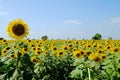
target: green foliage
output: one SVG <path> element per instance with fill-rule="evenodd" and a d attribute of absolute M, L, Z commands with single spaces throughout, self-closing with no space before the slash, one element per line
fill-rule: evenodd
<path fill-rule="evenodd" d="M 21 56 L 17 55 L 17 57 L 13 59 L 9 57 L 12 53 L 12 50 L 8 51 L 10 53 L 6 55 L 8 56 L 2 58 L 0 61 L 0 78 L 2 78 L 2 80 L 31 80 L 32 79 L 34 75 L 33 66 L 32 62 L 30 60 L 30 55 L 26 54 L 23 55 L 25 56 Z M 22 43 L 22 45 L 20 42 L 19 46 L 23 46 L 26 44 Z M 16 53 L 18 54 L 17 50 Z"/>
<path fill-rule="evenodd" d="M 0 38 L 0 40 L 3 40 L 5 38 Z"/>
<path fill-rule="evenodd" d="M 114 53 L 116 54 L 109 54 L 109 56 L 103 61 L 101 65 L 102 65 L 103 73 L 105 73 L 106 79 L 111 80 L 119 80 L 120 78 L 120 54 L 118 53 Z"/>
<path fill-rule="evenodd" d="M 41 57 L 42 63 L 40 64 L 35 64 L 34 69 L 34 70 L 36 74 L 38 79 L 47 80 L 67 80 L 71 78 L 69 77 L 68 77 L 70 72 L 74 69 L 74 66 L 71 64 L 73 64 L 73 60 L 72 56 L 68 56 L 58 57 L 54 55 L 52 55 L 49 53 Z"/>
<path fill-rule="evenodd" d="M 34 74 L 33 67 L 32 63 L 30 62 L 30 58 L 28 54 L 26 54 L 22 57 L 20 57 L 18 58 L 13 60 L 11 59 L 12 60 L 9 59 L 5 61 L 6 63 L 7 64 L 3 64 L 5 65 L 1 67 L 1 70 L 3 76 L 4 74 L 3 79 L 6 80 L 8 79 L 13 80 L 31 80 Z"/>
<path fill-rule="evenodd" d="M 108 40 L 112 40 L 112 37 L 108 37 Z"/>
<path fill-rule="evenodd" d="M 88 80 L 90 76 L 91 80 L 119 80 L 120 78 L 120 54 L 118 53 L 115 54 L 108 54 L 108 57 L 106 59 L 105 58 L 103 62 L 99 63 L 97 63 L 93 61 L 92 62 L 88 60 L 83 59 L 75 60 L 76 67 L 75 70 L 74 70 L 70 73 L 70 77 L 73 78 L 83 80 Z M 88 68 L 90 71 L 90 73 L 88 73 Z"/>
<path fill-rule="evenodd" d="M 101 34 L 97 33 L 91 38 L 94 40 L 101 40 L 102 38 Z"/>
<path fill-rule="evenodd" d="M 74 65 L 77 67 L 70 73 L 70 77 L 73 78 L 80 80 L 91 80 L 89 79 L 94 80 L 98 79 L 102 76 L 101 75 L 97 75 L 101 73 L 99 67 L 100 69 L 99 63 L 95 62 L 96 61 L 91 61 L 87 59 L 82 58 L 80 59 L 76 59 L 74 63 Z"/>
<path fill-rule="evenodd" d="M 87 59 L 89 58 L 87 55 L 91 55 L 89 54 L 85 55 L 87 56 L 76 58 L 75 58 L 72 51 L 74 50 L 71 48 L 68 49 L 68 51 L 64 51 L 60 50 L 63 52 L 63 55 L 59 55 L 58 56 L 57 51 L 53 51 L 51 48 L 50 50 L 47 42 L 48 45 L 45 45 L 46 41 L 43 41 L 40 46 L 39 48 L 41 48 L 43 52 L 38 55 L 34 54 L 31 50 L 30 46 L 28 46 L 24 41 L 18 42 L 17 42 L 10 44 L 6 46 L 0 45 L 0 51 L 1 53 L 4 48 L 8 47 L 11 49 L 7 49 L 6 54 L 6 56 L 2 56 L 0 53 L 0 79 L 5 80 L 120 80 L 120 53 L 119 51 L 114 53 L 105 51 L 106 57 L 99 62 L 93 60 Z M 69 43 L 55 43 L 54 41 L 54 46 L 58 49 L 62 44 L 67 45 L 72 42 L 69 41 Z M 24 48 L 30 49 L 27 51 L 21 56 L 19 55 L 19 51 Z M 78 49 L 78 48 L 82 49 L 83 46 L 78 46 L 75 41 L 73 47 Z M 36 60 L 37 59 L 41 61 L 41 62 L 31 61 L 31 57 L 33 57 L 34 55 Z M 13 58 L 10 57 L 11 53 L 12 55 L 13 53 L 17 54 L 17 57 Z M 95 51 L 92 47 L 88 49 L 92 51 Z M 14 46 L 15 44 L 16 48 L 10 48 L 10 46 Z M 118 44 L 114 45 L 115 46 Z M 102 54 L 101 52 L 100 54 Z M 38 42 L 37 43 L 38 45 Z M 54 52 L 56 53 L 53 53 Z M 68 53 L 70 54 L 67 54 Z"/>
<path fill-rule="evenodd" d="M 49 38 L 47 37 L 49 36 L 45 35 L 40 38 L 43 40 L 47 40 Z"/>

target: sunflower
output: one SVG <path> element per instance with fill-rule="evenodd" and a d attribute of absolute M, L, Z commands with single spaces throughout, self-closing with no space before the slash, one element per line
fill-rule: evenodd
<path fill-rule="evenodd" d="M 80 52 L 82 57 L 84 58 L 87 57 L 87 53 L 86 52 L 88 51 L 84 50 L 81 50 Z"/>
<path fill-rule="evenodd" d="M 103 47 L 103 45 L 102 44 L 98 44 L 97 47 L 98 49 L 102 49 Z"/>
<path fill-rule="evenodd" d="M 20 51 L 22 52 L 18 52 L 17 56 L 21 57 L 24 56 L 24 52 Z"/>
<path fill-rule="evenodd" d="M 68 49 L 68 47 L 66 46 L 62 46 L 62 49 L 65 51 L 69 50 Z"/>
<path fill-rule="evenodd" d="M 4 43 L 6 43 L 6 40 L 4 39 L 1 41 Z"/>
<path fill-rule="evenodd" d="M 69 44 L 68 47 L 69 49 L 73 49 L 73 44 Z"/>
<path fill-rule="evenodd" d="M 17 19 L 12 21 L 11 21 L 8 26 L 7 28 L 7 32 L 9 36 L 15 39 L 21 39 L 25 38 L 28 34 L 29 32 L 29 28 L 27 24 L 22 20 L 21 19 Z"/>
<path fill-rule="evenodd" d="M 3 49 L 2 52 L 2 56 L 5 57 L 6 55 L 7 50 Z"/>
<path fill-rule="evenodd" d="M 32 56 L 31 58 L 31 62 L 32 62 L 35 63 L 33 62 L 41 63 L 42 61 L 35 56 Z"/>
<path fill-rule="evenodd" d="M 79 50 L 76 50 L 76 52 L 75 50 L 73 54 L 75 58 L 80 58 L 81 56 L 81 54 Z"/>
<path fill-rule="evenodd" d="M 31 58 L 31 62 L 37 62 L 37 58 L 34 56 L 32 57 Z"/>
<path fill-rule="evenodd" d="M 101 61 L 101 59 L 97 53 L 93 53 L 89 55 L 91 56 L 87 57 L 91 60 L 99 62 Z"/>
<path fill-rule="evenodd" d="M 100 55 L 101 59 L 105 59 L 106 58 L 106 54 L 102 54 Z"/>
<path fill-rule="evenodd" d="M 35 51 L 36 49 L 36 47 L 32 47 L 32 51 Z"/>
<path fill-rule="evenodd" d="M 99 49 L 98 51 L 97 49 L 97 53 L 101 54 L 104 53 L 104 50 Z"/>
<path fill-rule="evenodd" d="M 89 55 L 93 52 L 91 51 L 86 51 L 86 54 Z"/>
<path fill-rule="evenodd" d="M 15 54 L 11 54 L 10 57 L 12 59 L 16 58 L 17 55 Z"/>
<path fill-rule="evenodd" d="M 35 53 L 35 55 L 41 55 L 42 51 L 40 50 L 36 50 Z"/>
<path fill-rule="evenodd" d="M 113 53 L 120 52 L 120 48 L 118 47 L 112 47 L 111 49 Z"/>
<path fill-rule="evenodd" d="M 25 53 L 30 50 L 27 49 L 29 48 L 22 48 L 22 52 Z"/>
<path fill-rule="evenodd" d="M 58 51 L 57 56 L 63 56 L 64 52 L 63 54 L 63 51 Z"/>
<path fill-rule="evenodd" d="M 55 46 L 53 46 L 52 49 L 53 51 L 57 51 L 57 47 Z"/>

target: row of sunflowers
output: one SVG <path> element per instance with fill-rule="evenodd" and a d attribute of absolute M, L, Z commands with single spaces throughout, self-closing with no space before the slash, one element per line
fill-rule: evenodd
<path fill-rule="evenodd" d="M 19 19 L 18 20 L 14 20 L 10 22 L 7 28 L 8 35 L 13 38 L 15 39 L 13 40 L 0 40 L 0 79 L 3 80 L 119 80 L 120 78 L 120 40 L 27 40 L 23 39 L 29 34 L 29 27 L 23 20 Z"/>

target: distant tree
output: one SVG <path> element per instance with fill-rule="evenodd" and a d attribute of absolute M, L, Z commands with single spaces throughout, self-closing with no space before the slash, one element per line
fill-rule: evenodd
<path fill-rule="evenodd" d="M 72 38 L 72 40 L 77 40 L 74 38 Z"/>
<path fill-rule="evenodd" d="M 94 40 L 101 40 L 102 38 L 101 34 L 97 33 L 91 38 Z"/>
<path fill-rule="evenodd" d="M 58 39 L 55 40 L 62 40 L 58 38 Z"/>
<path fill-rule="evenodd" d="M 45 35 L 40 38 L 43 40 L 47 40 L 49 38 L 47 37 L 49 36 Z"/>
<path fill-rule="evenodd" d="M 67 38 L 67 40 L 70 40 L 70 38 Z"/>
<path fill-rule="evenodd" d="M 27 40 L 30 40 L 28 37 Z"/>
<path fill-rule="evenodd" d="M 108 37 L 108 40 L 112 40 L 112 37 Z"/>
<path fill-rule="evenodd" d="M 5 38 L 0 38 L 0 40 L 3 40 Z"/>

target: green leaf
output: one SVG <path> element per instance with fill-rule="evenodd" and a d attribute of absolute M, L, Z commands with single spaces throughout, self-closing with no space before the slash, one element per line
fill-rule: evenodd
<path fill-rule="evenodd" d="M 79 79 L 82 78 L 83 75 L 82 70 L 74 69 L 76 70 L 74 70 L 70 73 L 70 77 L 73 78 Z"/>
<path fill-rule="evenodd" d="M 108 68 L 107 67 L 106 72 L 110 75 L 112 75 L 114 71 L 112 69 Z"/>
<path fill-rule="evenodd" d="M 13 74 L 10 78 L 10 80 L 16 80 L 18 78 L 19 74 L 18 70 L 16 69 Z"/>

